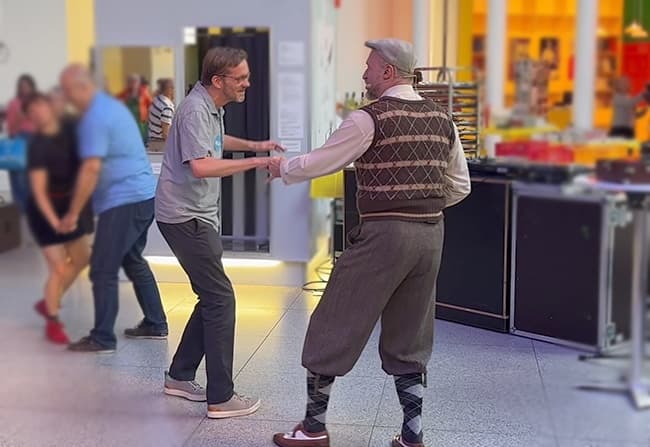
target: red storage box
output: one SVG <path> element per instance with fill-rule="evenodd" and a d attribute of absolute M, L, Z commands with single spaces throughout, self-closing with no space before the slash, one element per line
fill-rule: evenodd
<path fill-rule="evenodd" d="M 574 162 L 574 155 L 572 150 L 569 147 L 561 145 L 548 145 L 544 147 L 540 146 L 530 150 L 528 159 L 532 161 L 560 164 L 569 164 Z"/>
<path fill-rule="evenodd" d="M 546 151 L 550 144 L 546 141 L 510 141 L 508 142 L 503 142 L 497 143 L 495 148 L 496 156 L 501 157 L 516 157 L 530 159 L 531 155 Z"/>

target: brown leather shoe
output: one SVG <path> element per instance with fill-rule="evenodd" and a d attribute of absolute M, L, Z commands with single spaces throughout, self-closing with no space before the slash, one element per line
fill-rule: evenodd
<path fill-rule="evenodd" d="M 273 442 L 280 447 L 330 447 L 329 436 L 327 431 L 316 433 L 309 433 L 304 430 L 302 423 L 300 423 L 294 428 L 292 432 L 286 433 L 278 433 L 274 435 Z"/>
<path fill-rule="evenodd" d="M 413 443 L 409 443 L 401 439 L 401 435 L 396 435 L 393 440 L 392 443 L 392 447 L 425 447 L 424 444 L 420 443 L 415 444 Z"/>

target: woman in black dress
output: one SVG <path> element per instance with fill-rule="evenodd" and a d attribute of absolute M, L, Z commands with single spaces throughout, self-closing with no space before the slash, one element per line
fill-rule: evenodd
<path fill-rule="evenodd" d="M 68 211 L 80 164 L 78 156 L 75 123 L 58 115 L 49 97 L 36 93 L 25 102 L 25 109 L 30 119 L 35 123 L 37 131 L 29 145 L 28 154 L 28 169 L 31 188 L 31 196 L 27 202 L 26 212 L 29 225 L 35 239 L 41 248 L 48 265 L 49 275 L 45 285 L 44 298 L 35 305 L 36 311 L 47 319 L 46 336 L 53 343 L 68 344 L 69 340 L 64 328 L 58 318 L 58 313 L 63 295 L 79 274 L 89 264 L 90 252 L 90 242 L 87 235 L 92 234 L 94 225 L 92 212 L 88 205 L 80 217 L 77 230 L 65 234 L 60 231 L 61 219 Z"/>

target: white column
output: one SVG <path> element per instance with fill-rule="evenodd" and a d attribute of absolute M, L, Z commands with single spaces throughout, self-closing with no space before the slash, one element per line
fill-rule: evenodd
<path fill-rule="evenodd" d="M 174 72 L 175 94 L 175 103 L 178 105 L 185 96 L 186 87 L 185 72 L 185 45 L 181 42 L 176 45 L 173 49 L 174 57 Z"/>
<path fill-rule="evenodd" d="M 579 0 L 578 9 L 576 16 L 576 24 L 577 30 L 575 46 L 575 60 L 573 106 L 573 122 L 576 129 L 581 130 L 589 130 L 593 128 L 596 57 L 597 24 L 598 20 L 598 3 L 591 0 Z"/>
<path fill-rule="evenodd" d="M 421 67 L 425 67 L 429 65 L 429 43 L 430 39 L 429 24 L 429 6 L 430 0 L 413 0 L 413 42 L 417 66 Z"/>
<path fill-rule="evenodd" d="M 486 64 L 486 105 L 492 113 L 497 112 L 501 112 L 504 108 L 504 93 L 505 79 L 507 16 L 506 0 L 489 0 L 488 13 L 488 22 L 486 42 L 487 51 Z"/>

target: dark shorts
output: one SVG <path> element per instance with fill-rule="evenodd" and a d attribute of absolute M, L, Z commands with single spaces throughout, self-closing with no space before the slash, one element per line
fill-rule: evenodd
<path fill-rule="evenodd" d="M 609 137 L 620 137 L 628 139 L 635 139 L 635 129 L 625 126 L 613 126 L 609 133 Z"/>
<path fill-rule="evenodd" d="M 80 215 L 77 228 L 74 232 L 66 234 L 58 234 L 51 226 L 38 207 L 33 198 L 31 198 L 27 201 L 26 214 L 29 226 L 34 238 L 38 245 L 42 247 L 52 245 L 68 243 L 94 232 L 94 217 L 89 203 L 84 208 Z M 69 209 L 71 199 L 68 197 L 63 198 L 52 198 L 50 199 L 57 214 L 62 219 Z"/>

